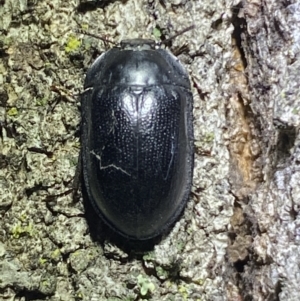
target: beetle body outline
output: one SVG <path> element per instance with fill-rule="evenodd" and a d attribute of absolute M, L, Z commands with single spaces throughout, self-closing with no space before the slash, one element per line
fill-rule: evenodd
<path fill-rule="evenodd" d="M 160 235 L 176 221 L 186 204 L 191 189 L 193 169 L 193 137 L 192 94 L 188 75 L 177 58 L 165 49 L 155 49 L 155 42 L 151 40 L 134 39 L 121 41 L 121 48 L 113 48 L 99 56 L 88 70 L 85 81 L 84 90 L 81 97 L 82 117 L 82 158 L 84 182 L 89 199 L 102 219 L 119 234 L 132 240 L 147 240 Z"/>

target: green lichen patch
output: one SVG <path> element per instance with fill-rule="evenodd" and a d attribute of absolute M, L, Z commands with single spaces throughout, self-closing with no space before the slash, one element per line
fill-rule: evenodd
<path fill-rule="evenodd" d="M 65 47 L 65 52 L 68 53 L 74 52 L 78 50 L 81 45 L 81 41 L 76 37 L 74 36 L 70 36 L 68 39 L 67 43 Z"/>
<path fill-rule="evenodd" d="M 17 116 L 18 114 L 18 109 L 15 107 L 10 108 L 7 112 L 8 116 L 12 117 L 13 116 Z"/>
<path fill-rule="evenodd" d="M 140 274 L 139 276 L 138 274 L 137 280 L 138 288 L 139 286 L 141 296 L 146 296 L 147 294 L 151 294 L 155 289 L 155 285 L 151 282 L 149 278 L 144 276 Z"/>
<path fill-rule="evenodd" d="M 34 233 L 34 227 L 32 223 L 30 223 L 27 225 L 23 225 L 20 223 L 16 223 L 18 224 L 14 225 L 11 231 L 13 237 L 17 239 L 21 237 L 22 236 L 28 236 L 33 237 Z"/>

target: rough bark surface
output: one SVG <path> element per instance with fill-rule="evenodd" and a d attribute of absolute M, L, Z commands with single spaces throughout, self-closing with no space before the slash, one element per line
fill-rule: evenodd
<path fill-rule="evenodd" d="M 300 30 L 300 2 L 280 0 L 216 1 L 182 0 L 72 1 L 54 0 L 0 0 L 0 230 L 0 300 L 86 300 L 206 300 L 210 301 L 241 300 L 300 300 L 300 185 L 300 166 L 299 128 L 300 122 Z M 192 24 L 196 28 L 178 37 L 168 45 L 189 71 L 194 96 L 195 160 L 193 187 L 188 205 L 183 215 L 168 234 L 147 251 L 140 253 L 109 239 L 104 226 L 92 231 L 88 225 L 82 200 L 73 199 L 71 191 L 80 148 L 79 134 L 80 112 L 78 96 L 82 90 L 85 73 L 93 60 L 109 48 L 110 44 L 80 33 L 84 30 L 116 42 L 129 38 L 167 38 Z"/>

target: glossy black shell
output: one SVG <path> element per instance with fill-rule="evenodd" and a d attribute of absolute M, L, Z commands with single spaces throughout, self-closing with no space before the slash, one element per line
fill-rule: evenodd
<path fill-rule="evenodd" d="M 192 95 L 188 75 L 176 57 L 166 50 L 154 48 L 154 42 L 150 40 L 129 40 L 121 42 L 121 48 L 113 48 L 100 56 L 88 70 L 84 86 L 85 90 L 81 97 L 82 107 L 82 158 L 84 181 L 89 199 L 98 213 L 110 227 L 123 236 L 136 240 L 146 240 L 159 235 L 177 219 L 187 202 L 192 182 L 193 157 Z"/>

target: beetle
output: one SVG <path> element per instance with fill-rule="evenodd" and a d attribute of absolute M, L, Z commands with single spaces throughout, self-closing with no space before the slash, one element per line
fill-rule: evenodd
<path fill-rule="evenodd" d="M 119 47 L 114 47 L 99 56 L 87 71 L 84 86 L 84 91 L 81 95 L 81 154 L 84 184 L 87 192 L 87 196 L 96 211 L 106 224 L 123 237 L 136 241 L 148 240 L 163 234 L 178 219 L 186 204 L 191 190 L 193 170 L 193 99 L 188 74 L 176 57 L 166 49 L 158 48 L 155 41 L 143 39 L 122 40 Z"/>

